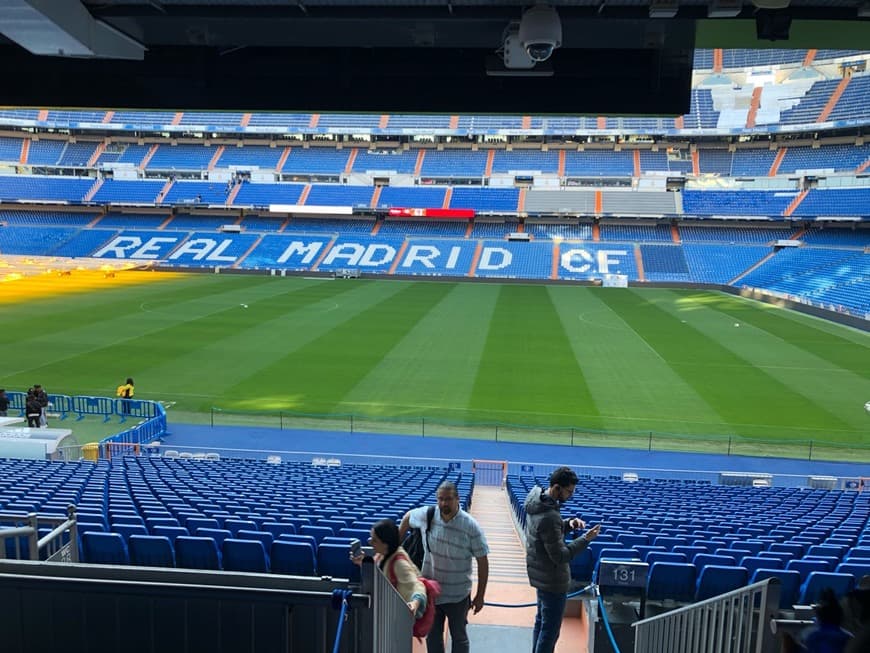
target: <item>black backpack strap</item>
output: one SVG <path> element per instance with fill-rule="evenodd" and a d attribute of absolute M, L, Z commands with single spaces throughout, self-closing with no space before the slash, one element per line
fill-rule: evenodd
<path fill-rule="evenodd" d="M 429 506 L 427 510 L 426 531 L 425 535 L 426 541 L 426 551 L 430 551 L 429 540 L 429 534 L 434 516 L 435 510 L 435 506 Z"/>

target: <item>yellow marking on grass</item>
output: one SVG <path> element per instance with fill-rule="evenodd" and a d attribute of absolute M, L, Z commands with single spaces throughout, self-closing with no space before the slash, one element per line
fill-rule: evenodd
<path fill-rule="evenodd" d="M 14 304 L 74 293 L 82 293 L 177 279 L 182 273 L 134 270 L 130 264 L 121 262 L 115 265 L 105 264 L 95 267 L 75 266 L 75 261 L 71 259 L 44 261 L 37 259 L 22 258 L 18 260 L 0 258 L 0 304 Z"/>

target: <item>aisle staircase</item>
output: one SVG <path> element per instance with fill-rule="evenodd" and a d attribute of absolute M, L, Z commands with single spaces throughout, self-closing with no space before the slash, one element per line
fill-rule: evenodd
<path fill-rule="evenodd" d="M 476 483 L 470 513 L 478 522 L 486 535 L 490 551 L 488 558 L 490 570 L 486 599 L 487 603 L 524 604 L 535 602 L 535 590 L 529 586 L 526 573 L 524 545 L 517 528 L 506 490 L 500 486 L 489 486 Z M 531 648 L 531 637 L 535 614 L 535 607 L 509 608 L 488 605 L 477 615 L 469 613 L 469 637 L 472 651 L 496 651 L 500 653 L 527 653 Z M 560 638 L 554 653 L 587 653 L 587 629 L 585 619 L 576 615 L 576 604 L 572 603 L 563 622 Z M 415 641 L 413 653 L 423 653 L 427 648 Z M 474 587 L 476 587 L 476 563 L 474 569 Z"/>

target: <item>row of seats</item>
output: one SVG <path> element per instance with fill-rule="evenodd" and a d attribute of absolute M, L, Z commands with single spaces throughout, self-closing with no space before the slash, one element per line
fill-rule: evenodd
<path fill-rule="evenodd" d="M 260 537 L 256 533 L 241 531 L 237 537 L 227 537 L 221 540 L 205 535 L 199 536 L 179 535 L 173 538 L 166 535 L 131 535 L 126 540 L 118 533 L 85 532 L 82 537 L 82 562 L 97 564 L 150 566 L 260 573 L 272 573 L 305 576 L 327 576 L 359 581 L 359 569 L 349 560 L 350 540 L 322 542 L 315 548 L 310 542 L 285 535 L 275 540 Z"/>
<path fill-rule="evenodd" d="M 339 219 L 331 218 L 278 218 L 253 214 L 230 214 L 222 216 L 207 216 L 179 213 L 173 216 L 170 212 L 146 213 L 126 213 L 110 212 L 101 216 L 93 212 L 9 210 L 0 212 L 0 222 L 13 226 L 88 226 L 106 228 L 189 230 L 217 229 L 224 224 L 238 223 L 245 231 L 299 233 L 345 233 L 370 234 L 379 223 L 378 232 L 412 236 L 463 237 L 469 228 L 466 220 L 449 220 L 427 221 L 389 218 L 380 222 L 370 218 Z M 648 224 L 629 220 L 620 222 L 602 221 L 599 227 L 599 239 L 603 241 L 672 243 L 675 232 L 678 243 L 769 244 L 776 240 L 797 238 L 809 244 L 839 247 L 867 247 L 870 243 L 870 230 L 852 226 L 812 228 L 761 225 L 739 226 L 711 223 Z M 537 239 L 593 240 L 593 224 L 575 219 L 566 219 L 556 222 L 538 222 L 526 221 L 522 229 Z M 472 223 L 470 238 L 498 238 L 521 229 L 517 222 L 482 222 L 478 220 Z"/>
<path fill-rule="evenodd" d="M 845 592 L 870 571 L 870 496 L 859 492 L 770 487 L 763 488 L 657 481 L 630 483 L 617 479 L 581 478 L 572 499 L 564 506 L 564 515 L 580 515 L 589 523 L 602 523 L 601 533 L 572 564 L 572 574 L 579 583 L 594 578 L 601 559 L 634 559 L 650 563 L 650 598 L 677 601 L 692 601 L 709 596 L 709 590 L 699 588 L 699 578 L 710 568 L 718 592 L 746 585 L 757 574 L 781 574 L 790 584 L 783 600 L 788 604 L 813 598 L 825 583 Z M 509 475 L 507 482 L 510 499 L 520 523 L 525 523 L 524 500 L 531 486 L 547 482 L 545 478 Z"/>
<path fill-rule="evenodd" d="M 118 162 L 141 166 L 147 157 L 146 169 L 156 171 L 199 171 L 247 166 L 288 174 L 337 176 L 347 172 L 414 175 L 424 177 L 483 177 L 488 174 L 555 175 L 561 172 L 566 176 L 632 176 L 636 174 L 634 150 L 566 150 L 561 156 L 558 150 L 523 149 L 513 150 L 428 149 L 412 150 L 395 149 L 371 150 L 360 148 L 337 149 L 324 147 L 309 148 L 260 145 L 225 147 L 184 144 L 177 145 L 161 144 L 155 146 L 119 144 L 113 148 L 100 153 L 95 165 Z M 0 161 L 19 163 L 26 153 L 26 164 L 43 166 L 86 167 L 100 144 L 96 141 L 36 140 L 23 153 L 23 139 L 3 136 L 0 140 Z M 806 146 L 786 147 L 784 156 L 776 167 L 777 174 L 790 174 L 800 170 L 829 170 L 853 172 L 870 160 L 870 145 L 826 145 L 816 148 Z M 700 173 L 728 176 L 767 176 L 780 152 L 776 148 L 721 150 L 701 147 L 697 152 Z M 693 173 L 694 167 L 691 158 L 662 150 L 638 150 L 639 173 L 662 172 Z"/>

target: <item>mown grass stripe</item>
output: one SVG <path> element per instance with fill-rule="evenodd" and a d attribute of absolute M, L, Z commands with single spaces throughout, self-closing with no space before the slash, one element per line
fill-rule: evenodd
<path fill-rule="evenodd" d="M 10 377 L 23 384 L 32 383 L 38 377 L 55 392 L 78 394 L 114 390 L 116 377 L 138 376 L 139 395 L 145 397 L 180 389 L 172 386 L 175 379 L 188 377 L 193 370 L 178 363 L 181 358 L 203 346 L 242 331 L 245 324 L 254 324 L 266 314 L 257 309 L 259 302 L 275 311 L 280 304 L 279 297 L 287 297 L 307 288 L 311 292 L 330 293 L 334 290 L 320 282 L 301 282 L 284 283 L 273 279 L 269 285 L 257 284 L 218 286 L 223 292 L 208 292 L 210 285 L 195 295 L 168 293 L 145 304 L 134 302 L 137 310 L 122 314 L 112 312 L 101 320 L 98 309 L 67 320 L 65 331 L 50 334 L 34 333 L 22 339 L 22 349 L 7 357 L 8 369 L 21 369 Z M 236 357 L 232 350 L 226 350 L 219 359 L 225 368 L 222 375 L 232 370 L 226 359 Z M 164 374 L 149 377 L 149 369 L 167 363 L 172 368 L 163 370 Z M 213 381 L 198 374 L 192 385 L 199 389 Z M 75 384 L 70 383 L 70 371 L 75 371 Z M 243 301 L 254 310 L 242 310 Z"/>
<path fill-rule="evenodd" d="M 585 415 L 588 428 L 601 428 L 596 406 L 546 287 L 530 285 L 503 285 L 490 324 L 483 356 L 468 404 L 469 415 L 484 420 L 498 419 L 556 426 L 573 426 L 573 420 L 555 417 L 558 415 Z"/>
<path fill-rule="evenodd" d="M 691 324 L 683 322 L 636 291 L 602 294 L 602 299 L 639 333 L 699 395 L 720 414 L 736 434 L 763 435 L 772 437 L 795 438 L 797 433 L 821 432 L 831 428 L 849 430 L 849 426 L 835 415 L 792 391 L 773 377 L 738 356 Z M 715 373 L 719 369 L 731 370 L 727 375 Z M 657 299 L 665 303 L 667 299 L 660 294 Z"/>
<path fill-rule="evenodd" d="M 272 407 L 320 413 L 341 411 L 341 399 L 379 364 L 396 343 L 422 319 L 450 290 L 451 284 L 400 282 L 367 282 L 373 289 L 382 291 L 385 286 L 391 291 L 386 297 L 372 297 L 367 306 L 338 323 L 317 330 L 318 336 L 286 355 L 276 355 L 273 363 L 259 371 L 256 376 L 232 387 L 230 392 L 247 398 L 251 406 Z"/>
<path fill-rule="evenodd" d="M 689 323 L 702 330 L 706 335 L 788 387 L 800 401 L 812 402 L 835 414 L 848 424 L 853 435 L 867 433 L 867 417 L 863 409 L 864 397 L 870 397 L 870 378 L 861 377 L 849 369 L 841 367 L 816 354 L 817 348 L 804 349 L 800 344 L 807 341 L 798 334 L 790 341 L 756 326 L 752 311 L 743 311 L 736 314 L 720 311 L 720 302 L 708 301 L 701 303 L 695 301 L 688 317 Z M 680 292 L 664 291 L 673 296 L 670 300 L 659 305 L 677 318 L 686 314 L 679 309 Z M 697 365 L 711 366 L 705 361 L 698 361 Z M 746 315 L 748 320 L 733 321 Z M 730 370 L 724 369 L 721 374 L 729 374 Z M 837 428 L 833 423 L 830 428 L 833 432 Z M 724 300 L 734 300 L 725 295 Z M 832 346 L 842 346 L 841 341 Z M 750 304 L 749 309 L 757 308 Z"/>
<path fill-rule="evenodd" d="M 449 421 L 460 419 L 472 387 L 482 355 L 485 340 L 498 292 L 497 286 L 488 285 L 480 287 L 470 284 L 455 284 L 440 302 L 434 305 L 427 315 L 405 334 L 374 368 L 342 399 L 341 406 L 349 411 L 364 410 L 371 414 L 429 417 Z"/>
<path fill-rule="evenodd" d="M 723 419 L 627 323 L 602 300 L 602 294 L 627 291 L 608 289 L 563 286 L 551 286 L 549 290 L 560 319 L 602 418 L 602 423 L 609 429 L 635 431 L 646 430 L 683 433 L 700 429 L 724 432 Z"/>
<path fill-rule="evenodd" d="M 863 345 L 841 335 L 829 332 L 808 320 L 801 323 L 782 319 L 781 314 L 784 310 L 768 305 L 758 304 L 729 295 L 704 293 L 681 293 L 682 297 L 677 300 L 690 302 L 709 307 L 730 316 L 734 322 L 750 324 L 823 359 L 837 367 L 849 370 L 866 379 L 870 379 L 870 337 L 865 338 Z"/>

